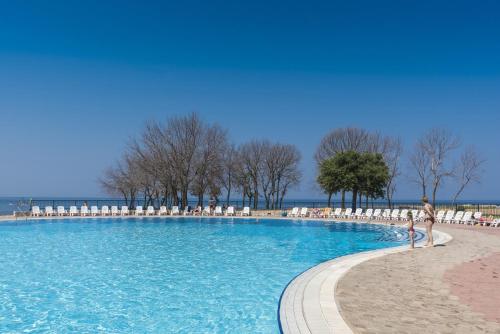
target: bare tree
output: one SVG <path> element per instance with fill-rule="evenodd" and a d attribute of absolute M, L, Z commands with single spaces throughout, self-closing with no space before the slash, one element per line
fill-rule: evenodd
<path fill-rule="evenodd" d="M 169 119 L 163 131 L 163 140 L 169 153 L 169 157 L 172 163 L 174 176 L 176 178 L 181 196 L 181 206 L 184 207 L 188 205 L 188 197 L 190 186 L 194 179 L 194 175 L 196 171 L 196 161 L 200 154 L 200 148 L 202 144 L 205 127 L 198 115 L 193 113 L 189 115 L 181 117 L 174 117 Z"/>
<path fill-rule="evenodd" d="M 139 187 L 136 181 L 137 169 L 133 158 L 125 154 L 120 161 L 117 162 L 115 167 L 107 168 L 103 177 L 98 180 L 105 192 L 111 195 L 121 195 L 129 206 L 133 207 L 135 204 L 136 197 Z"/>
<path fill-rule="evenodd" d="M 225 190 L 226 194 L 226 205 L 229 205 L 230 200 L 233 189 L 237 187 L 236 185 L 237 181 L 236 181 L 238 165 L 238 153 L 234 145 L 229 145 L 226 150 L 223 151 L 222 162 L 222 169 L 221 182 L 222 186 Z"/>
<path fill-rule="evenodd" d="M 422 190 L 422 196 L 427 196 L 427 188 L 429 177 L 430 161 L 430 157 L 427 155 L 425 150 L 421 143 L 417 142 L 411 155 L 409 159 L 411 167 L 415 170 L 415 177 L 412 173 L 409 180 L 421 186 Z"/>
<path fill-rule="evenodd" d="M 265 158 L 264 154 L 266 146 L 268 145 L 267 141 L 253 140 L 249 142 L 244 144 L 240 148 L 240 157 L 242 165 L 244 172 L 250 180 L 250 183 L 248 185 L 253 193 L 253 208 L 258 209 L 259 191 L 263 163 Z"/>
<path fill-rule="evenodd" d="M 429 172 L 432 189 L 432 204 L 435 205 L 437 192 L 447 177 L 453 176 L 453 169 L 449 166 L 448 159 L 451 152 L 459 147 L 460 143 L 460 139 L 445 129 L 438 128 L 434 128 L 425 133 L 423 137 L 418 140 L 417 147 L 421 147 L 422 153 L 424 155 L 423 159 L 429 159 Z"/>
<path fill-rule="evenodd" d="M 485 160 L 480 157 L 480 156 L 474 147 L 470 146 L 465 149 L 462 153 L 460 157 L 458 165 L 455 169 L 454 176 L 458 183 L 459 187 L 453 198 L 453 204 L 455 204 L 457 199 L 462 193 L 467 186 L 472 183 L 479 183 L 481 178 L 481 166 L 484 164 Z"/>
<path fill-rule="evenodd" d="M 217 197 L 220 193 L 220 182 L 222 178 L 223 164 L 223 153 L 226 149 L 227 145 L 227 132 L 217 125 L 213 125 L 205 128 L 202 136 L 201 149 L 199 155 L 196 160 L 194 179 L 191 186 L 192 194 L 198 196 L 198 204 L 196 205 L 202 206 L 204 201 L 204 195 L 210 189 L 210 196 Z"/>
<path fill-rule="evenodd" d="M 349 151 L 363 152 L 368 151 L 369 136 L 370 136 L 369 132 L 363 129 L 352 127 L 342 128 L 335 129 L 323 137 L 316 151 L 314 156 L 318 166 L 325 160 L 333 156 L 338 153 Z"/>

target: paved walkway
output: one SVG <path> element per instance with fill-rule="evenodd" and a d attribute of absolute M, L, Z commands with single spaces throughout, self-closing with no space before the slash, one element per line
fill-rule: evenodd
<path fill-rule="evenodd" d="M 438 225 L 437 229 L 452 235 L 454 239 L 444 246 L 410 251 L 386 256 L 365 262 L 353 268 L 338 283 L 336 294 L 337 303 L 344 319 L 355 333 L 500 333 L 500 231 L 489 228 L 475 227 L 446 226 Z"/>

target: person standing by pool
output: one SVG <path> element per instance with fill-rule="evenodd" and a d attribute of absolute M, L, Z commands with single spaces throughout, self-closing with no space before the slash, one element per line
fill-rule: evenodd
<path fill-rule="evenodd" d="M 414 248 L 415 234 L 414 226 L 413 215 L 410 211 L 408 214 L 408 230 L 410 241 L 410 248 L 412 249 Z"/>
<path fill-rule="evenodd" d="M 427 242 L 426 247 L 430 247 L 433 246 L 433 243 L 432 228 L 435 221 L 434 213 L 434 209 L 432 205 L 428 202 L 428 200 L 427 196 L 423 196 L 422 201 L 424 206 L 423 208 L 425 215 L 424 221 L 425 221 L 427 236 Z"/>

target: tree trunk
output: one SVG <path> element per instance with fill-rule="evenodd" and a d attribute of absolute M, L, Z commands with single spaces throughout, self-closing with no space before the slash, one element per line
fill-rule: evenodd
<path fill-rule="evenodd" d="M 254 205 L 253 204 L 254 210 L 257 210 L 258 206 L 258 185 L 255 181 L 254 184 L 254 197 L 253 201 Z"/>
<path fill-rule="evenodd" d="M 342 190 L 341 193 L 341 208 L 344 209 L 345 209 L 345 190 Z"/>
<path fill-rule="evenodd" d="M 331 192 L 329 192 L 328 197 L 328 205 L 326 206 L 330 207 L 331 205 L 331 200 L 333 193 Z"/>
<path fill-rule="evenodd" d="M 358 191 L 357 189 L 353 189 L 352 194 L 352 210 L 356 210 L 357 200 L 358 195 Z"/>

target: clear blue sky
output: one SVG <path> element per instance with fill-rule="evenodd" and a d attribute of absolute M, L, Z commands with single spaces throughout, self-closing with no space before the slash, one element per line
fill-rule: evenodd
<path fill-rule="evenodd" d="M 499 199 L 500 89 L 500 3 L 493 1 L 335 1 L 316 2 L 234 1 L 179 1 L 162 3 L 141 1 L 0 1 L 0 196 L 85 196 L 102 195 L 96 180 L 105 168 L 119 157 L 125 142 L 140 131 L 145 121 L 195 111 L 208 121 L 215 121 L 228 128 L 235 143 L 262 137 L 298 145 L 303 155 L 304 182 L 294 197 L 317 197 L 321 194 L 314 187 L 314 164 L 312 156 L 318 142 L 329 129 L 350 125 L 402 136 L 407 152 L 428 124 L 448 127 L 463 138 L 464 143 L 476 145 L 487 159 L 483 182 L 467 190 L 463 197 L 477 199 Z M 417 198 L 420 190 L 402 177 L 397 198 Z M 453 188 L 450 182 L 439 198 L 446 199 Z M 409 173 L 405 156 L 402 162 L 404 173 Z"/>

